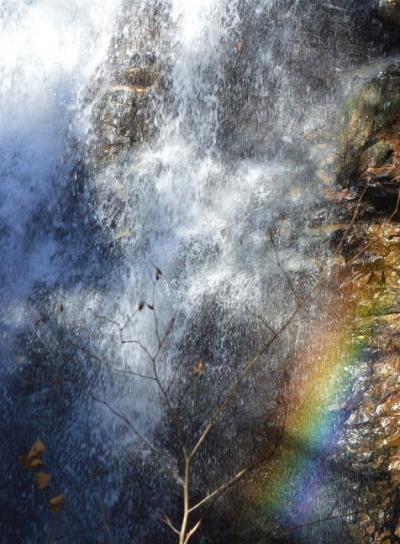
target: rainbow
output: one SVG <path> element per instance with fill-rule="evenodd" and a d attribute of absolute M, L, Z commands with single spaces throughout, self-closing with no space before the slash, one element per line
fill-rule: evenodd
<path fill-rule="evenodd" d="M 285 421 L 285 437 L 277 455 L 267 475 L 263 475 L 263 484 L 258 486 L 256 493 L 257 503 L 262 505 L 263 512 L 268 519 L 278 521 L 283 528 L 300 527 L 318 520 L 319 512 L 315 505 L 324 503 L 326 463 L 335 451 L 345 422 L 351 410 L 348 402 L 362 371 L 360 363 L 374 331 L 374 319 L 369 316 L 383 314 L 388 301 L 381 297 L 382 286 L 356 283 L 342 290 L 334 306 L 335 316 L 329 328 L 326 321 L 322 329 L 311 334 L 310 344 L 295 362 L 296 375 L 288 395 L 290 405 Z"/>

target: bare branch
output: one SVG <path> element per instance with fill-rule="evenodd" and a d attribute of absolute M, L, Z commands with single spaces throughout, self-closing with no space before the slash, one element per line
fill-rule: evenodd
<path fill-rule="evenodd" d="M 71 345 L 91 358 L 101 365 L 115 372 L 132 376 L 148 380 L 153 380 L 154 382 L 154 377 L 136 372 L 129 369 L 122 369 L 114 366 L 104 361 L 90 350 L 87 347 L 73 343 Z"/>
<path fill-rule="evenodd" d="M 277 338 L 289 327 L 299 310 L 300 306 L 297 307 L 290 317 L 270 339 L 246 365 L 244 369 L 229 389 L 224 399 L 216 409 L 189 455 L 190 459 L 194 457 L 199 449 L 218 420 L 220 416 L 224 411 L 232 400 L 238 389 L 249 374 L 268 351 Z"/>
<path fill-rule="evenodd" d="M 99 499 L 99 504 L 102 520 L 109 539 L 109 544 L 114 544 L 114 540 L 112 534 L 111 528 L 108 522 L 105 510 L 103 501 Z"/>
<path fill-rule="evenodd" d="M 347 236 L 354 224 L 358 216 L 361 205 L 362 202 L 369 186 L 369 181 L 368 179 L 364 186 L 363 190 L 358 200 L 351 220 L 349 224 L 346 228 L 340 241 L 337 247 L 336 248 L 335 253 L 338 254 L 342 249 L 345 242 Z"/>
<path fill-rule="evenodd" d="M 134 344 L 138 345 L 145 354 L 152 360 L 153 357 L 147 348 L 139 340 L 133 339 L 127 339 L 122 336 L 128 323 L 130 322 L 131 318 L 129 318 L 123 326 L 118 322 L 105 316 L 100 315 L 96 315 L 97 318 L 102 319 L 117 327 L 119 330 L 119 334 L 120 340 L 122 344 Z"/>
<path fill-rule="evenodd" d="M 168 526 L 175 534 L 180 535 L 180 533 L 174 526 L 171 519 L 166 515 L 163 516 L 165 517 L 161 518 L 161 520 L 164 524 Z"/>
<path fill-rule="evenodd" d="M 161 344 L 161 340 L 159 331 L 159 327 L 157 314 L 155 308 L 156 308 L 155 303 L 156 284 L 153 280 L 153 285 L 152 302 L 153 314 L 155 327 L 155 331 L 157 339 L 159 345 Z"/>
<path fill-rule="evenodd" d="M 397 199 L 395 208 L 391 215 L 389 217 L 386 222 L 389 223 L 391 222 L 398 212 L 400 207 L 400 190 L 399 188 Z"/>
<path fill-rule="evenodd" d="M 201 523 L 201 520 L 199 520 L 192 529 L 188 532 L 186 537 L 184 541 L 184 544 L 187 544 L 192 536 L 195 534 L 200 527 Z"/>
<path fill-rule="evenodd" d="M 313 521 L 314 522 L 305 523 L 301 525 L 289 527 L 275 532 L 281 535 L 287 534 L 289 533 L 306 528 L 330 521 L 342 519 L 354 516 L 361 515 L 369 514 L 376 511 L 380 510 L 380 506 L 369 510 L 353 511 L 343 514 L 334 516 L 330 516 Z"/>
<path fill-rule="evenodd" d="M 217 488 L 217 489 L 210 493 L 197 503 L 189 509 L 190 513 L 196 510 L 206 503 L 210 501 L 214 498 L 218 496 L 231 487 L 237 482 L 244 477 L 244 475 L 248 473 L 251 469 L 250 467 L 241 470 L 232 478 Z"/>
<path fill-rule="evenodd" d="M 99 399 L 92 394 L 90 395 L 94 401 L 104 405 L 115 415 L 127 424 L 139 440 L 145 445 L 147 450 L 153 453 L 157 453 L 156 449 L 150 443 L 147 439 L 143 437 L 141 433 L 138 430 L 127 417 L 123 414 L 118 412 L 104 400 Z"/>
<path fill-rule="evenodd" d="M 216 489 L 208 494 L 196 504 L 190 508 L 189 512 L 192 512 L 198 509 L 205 504 L 215 499 L 217 499 L 224 493 L 251 472 L 255 470 L 270 460 L 271 460 L 275 453 L 278 446 L 281 442 L 284 435 L 286 424 L 286 413 L 285 417 L 280 428 L 280 432 L 269 452 L 261 459 L 256 462 L 249 465 L 241 470 L 230 479 L 222 484 Z"/>
<path fill-rule="evenodd" d="M 283 266 L 279 257 L 274 237 L 272 231 L 270 231 L 269 234 L 271 243 L 274 253 L 275 259 L 275 263 L 276 265 L 282 273 L 283 274 L 296 302 L 299 303 L 299 300 L 298 295 L 292 280 L 289 275 L 288 273 Z"/>

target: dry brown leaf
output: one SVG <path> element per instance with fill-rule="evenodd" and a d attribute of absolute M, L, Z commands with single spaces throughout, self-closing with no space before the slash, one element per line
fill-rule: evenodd
<path fill-rule="evenodd" d="M 40 467 L 44 465 L 43 461 L 39 458 L 38 457 L 30 458 L 31 457 L 21 455 L 18 459 L 21 465 L 28 469 L 34 469 Z"/>
<path fill-rule="evenodd" d="M 50 508 L 52 512 L 57 513 L 60 509 L 64 502 L 64 497 L 61 493 L 60 495 L 53 497 L 49 502 Z"/>
<path fill-rule="evenodd" d="M 205 367 L 202 359 L 196 363 L 196 364 L 193 370 L 193 373 L 198 376 L 199 376 L 203 375 L 205 371 Z"/>
<path fill-rule="evenodd" d="M 36 468 L 40 467 L 44 465 L 43 461 L 39 458 L 38 457 L 32 458 L 30 458 L 28 457 L 29 468 Z"/>
<path fill-rule="evenodd" d="M 34 444 L 30 450 L 28 454 L 28 458 L 33 458 L 37 457 L 43 453 L 46 452 L 46 448 L 44 444 L 41 440 L 37 440 Z"/>
<path fill-rule="evenodd" d="M 50 475 L 44 472 L 38 472 L 35 476 L 35 482 L 38 488 L 38 489 L 42 490 L 46 488 L 48 486 L 50 479 Z"/>

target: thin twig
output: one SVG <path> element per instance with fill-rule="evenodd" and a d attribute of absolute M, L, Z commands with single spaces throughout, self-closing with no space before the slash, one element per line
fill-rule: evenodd
<path fill-rule="evenodd" d="M 365 184 L 362 192 L 358 200 L 351 220 L 344 232 L 342 237 L 335 251 L 336 255 L 337 254 L 342 250 L 345 240 L 347 236 L 354 224 L 358 216 L 362 201 L 366 193 L 369 186 L 369 180 L 367 180 Z"/>
<path fill-rule="evenodd" d="M 201 523 L 201 521 L 200 519 L 188 533 L 184 541 L 184 544 L 187 544 L 192 536 L 195 534 L 200 527 Z"/>
<path fill-rule="evenodd" d="M 96 315 L 97 318 L 102 319 L 117 327 L 119 330 L 119 334 L 120 340 L 122 344 L 134 344 L 138 345 L 145 354 L 151 359 L 153 358 L 149 350 L 139 340 L 135 339 L 128 339 L 123 337 L 123 334 L 127 325 L 131 321 L 130 317 L 123 326 L 118 322 L 105 316 L 100 315 Z"/>
<path fill-rule="evenodd" d="M 188 457 L 193 458 L 207 437 L 209 433 L 215 425 L 220 417 L 231 401 L 242 383 L 264 355 L 268 352 L 271 346 L 275 341 L 289 326 L 293 321 L 299 310 L 300 306 L 297 307 L 290 317 L 270 339 L 246 365 L 244 369 L 229 389 L 224 399 L 216 409 L 210 419 L 190 453 Z"/>
<path fill-rule="evenodd" d="M 147 450 L 155 454 L 157 452 L 153 445 L 145 438 L 143 436 L 128 418 L 128 417 L 121 413 L 116 411 L 112 406 L 105 401 L 96 397 L 92 393 L 91 395 L 92 399 L 96 402 L 102 404 L 108 408 L 111 412 L 127 424 L 140 441 L 145 445 Z"/>
<path fill-rule="evenodd" d="M 389 223 L 391 222 L 394 217 L 395 217 L 399 210 L 400 206 L 400 190 L 399 188 L 396 204 L 396 206 L 394 210 L 390 216 L 387 220 L 386 222 Z"/>
<path fill-rule="evenodd" d="M 109 542 L 109 544 L 114 544 L 114 541 L 110 525 L 109 525 L 106 514 L 103 502 L 102 500 L 99 500 L 99 505 L 101 513 L 102 520 L 108 536 Z"/>
<path fill-rule="evenodd" d="M 164 524 L 168 526 L 174 533 L 178 535 L 180 534 L 179 530 L 177 530 L 173 524 L 171 519 L 166 515 L 163 516 L 165 517 L 161 518 L 161 520 Z"/>
<path fill-rule="evenodd" d="M 148 375 L 139 373 L 129 369 L 122 369 L 114 366 L 104 361 L 98 356 L 95 354 L 88 348 L 84 346 L 73 343 L 71 345 L 91 358 L 97 362 L 101 365 L 115 372 L 132 376 L 148 380 L 152 380 L 155 381 L 153 377 Z"/>
<path fill-rule="evenodd" d="M 377 511 L 381 508 L 378 507 L 373 509 L 367 510 L 349 512 L 344 514 L 322 518 L 318 520 L 314 520 L 313 522 L 305 523 L 300 525 L 287 528 L 283 529 L 280 531 L 276 531 L 279 535 L 283 535 L 299 530 L 317 525 L 328 521 L 332 521 L 340 519 L 349 518 L 347 517 L 362 515 Z"/>

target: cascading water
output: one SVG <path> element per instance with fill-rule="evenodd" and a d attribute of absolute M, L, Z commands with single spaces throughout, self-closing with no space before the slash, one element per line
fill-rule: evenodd
<path fill-rule="evenodd" d="M 328 221 L 331 211 L 322 196 L 332 182 L 334 141 L 329 132 L 337 123 L 336 105 L 349 69 L 376 54 L 380 28 L 364 29 L 368 15 L 363 2 L 308 2 L 270 0 L 249 2 L 216 0 L 148 2 L 65 2 L 13 0 L 1 5 L 1 103 L 0 146 L 2 260 L 3 401 L 8 440 L 3 455 L 10 464 L 39 437 L 47 444 L 53 493 L 63 493 L 68 500 L 56 523 L 39 493 L 31 488 L 29 476 L 14 466 L 4 480 L 2 501 L 9 503 L 0 516 L 3 542 L 38 542 L 51 532 L 53 542 L 167 542 L 171 535 L 159 522 L 162 510 L 176 511 L 179 486 L 173 476 L 163 477 L 175 460 L 174 438 L 154 383 L 133 375 L 149 373 L 145 349 L 153 352 L 174 317 L 174 327 L 163 348 L 160 378 L 176 401 L 186 390 L 180 405 L 185 432 L 195 434 L 244 364 L 286 320 L 297 304 L 292 288 L 308 293 L 320 270 L 328 245 L 312 228 Z M 222 419 L 223 424 L 199 460 L 196 492 L 214 487 L 220 476 L 228 477 L 249 453 L 265 446 L 271 419 L 302 327 L 295 321 L 278 346 L 245 385 Z M 136 449 L 142 445 L 116 413 L 126 415 L 140 433 L 164 447 L 165 457 L 161 465 Z M 120 76 L 130 69 L 134 77 L 159 78 L 163 83 L 125 83 Z M 224 541 L 217 523 L 205 533 L 206 542 Z M 129 120 L 132 95 L 139 105 Z M 141 137 L 131 135 L 142 118 Z M 205 373 L 193 380 L 194 367 Z"/>

